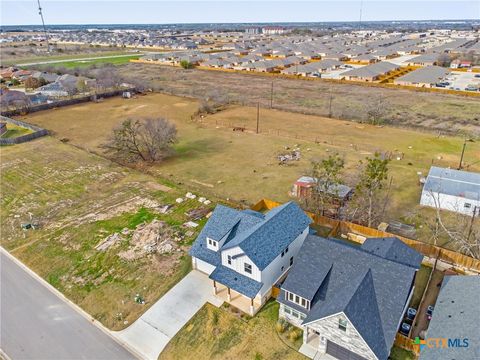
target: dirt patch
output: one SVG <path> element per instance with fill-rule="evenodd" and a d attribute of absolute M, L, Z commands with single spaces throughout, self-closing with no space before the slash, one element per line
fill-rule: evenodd
<path fill-rule="evenodd" d="M 130 240 L 130 244 L 129 249 L 118 254 L 121 258 L 130 261 L 138 259 L 150 254 L 163 254 L 170 253 L 176 250 L 178 247 L 177 243 L 180 239 L 170 227 L 164 222 L 157 220 L 153 220 L 150 224 L 139 224 L 134 231 Z"/>

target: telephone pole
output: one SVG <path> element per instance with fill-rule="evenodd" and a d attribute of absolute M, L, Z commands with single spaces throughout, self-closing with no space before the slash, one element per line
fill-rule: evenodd
<path fill-rule="evenodd" d="M 49 39 L 48 33 L 46 28 L 42 11 L 42 8 L 40 4 L 40 0 L 37 0 L 38 6 L 39 14 L 41 18 L 43 29 L 44 31 L 47 44 L 47 52 L 50 52 L 50 48 Z"/>
<path fill-rule="evenodd" d="M 272 110 L 273 106 L 273 88 L 274 84 L 272 79 L 271 86 L 271 90 L 270 103 L 270 107 Z"/>
<path fill-rule="evenodd" d="M 257 103 L 257 118 L 256 131 L 257 135 L 259 132 L 259 103 Z"/>
<path fill-rule="evenodd" d="M 465 137 L 463 146 L 460 160 L 458 168 L 458 170 L 461 170 L 462 168 L 462 166 L 464 155 L 465 150 L 466 146 L 467 138 Z"/>

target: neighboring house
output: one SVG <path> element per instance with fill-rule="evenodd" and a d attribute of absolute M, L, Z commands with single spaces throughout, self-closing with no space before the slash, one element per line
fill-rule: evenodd
<path fill-rule="evenodd" d="M 280 304 L 279 316 L 304 330 L 302 353 L 314 359 L 328 353 L 332 358 L 357 360 L 374 359 L 387 360 L 397 332 L 413 293 L 415 275 L 421 264 L 423 256 L 396 238 L 369 238 L 360 246 L 352 245 L 340 240 L 323 238 L 309 234 L 300 250 L 295 263 L 281 287 L 281 292 L 277 299 Z"/>
<path fill-rule="evenodd" d="M 451 275 L 444 277 L 442 285 L 426 335 L 426 344 L 420 352 L 420 360 L 454 359 L 471 360 L 476 360 L 480 359 L 480 333 L 479 329 L 480 313 L 480 307 L 478 303 L 480 296 L 480 276 Z M 445 339 L 448 344 L 437 346 L 434 341 L 429 341 L 430 338 L 439 339 Z M 449 346 L 449 341 L 457 345 Z"/>
<path fill-rule="evenodd" d="M 69 92 L 67 88 L 61 83 L 57 81 L 43 86 L 35 90 L 39 93 L 39 94 L 51 97 L 65 97 L 69 95 Z"/>
<path fill-rule="evenodd" d="M 346 80 L 357 81 L 365 81 L 369 82 L 378 80 L 382 76 L 386 75 L 400 68 L 399 65 L 384 61 L 376 63 L 358 68 L 342 73 Z"/>
<path fill-rule="evenodd" d="M 423 188 L 420 203 L 421 205 L 443 209 L 471 216 L 480 214 L 480 173 L 476 173 L 445 168 L 431 167 Z"/>
<path fill-rule="evenodd" d="M 1 88 L 0 91 L 0 105 L 6 108 L 10 107 L 17 108 L 22 108 L 30 106 L 30 101 L 28 97 L 24 92 L 16 90 L 5 89 Z"/>
<path fill-rule="evenodd" d="M 219 205 L 215 209 L 205 226 L 192 246 L 190 253 L 192 257 L 193 268 L 208 274 L 213 281 L 213 289 L 215 294 L 247 313 L 253 316 L 271 296 L 272 288 L 285 274 L 294 262 L 295 257 L 309 231 L 311 220 L 297 204 L 289 202 L 271 210 L 265 214 L 250 210 L 238 210 Z"/>
<path fill-rule="evenodd" d="M 444 80 L 445 77 L 451 72 L 446 68 L 433 65 L 420 68 L 406 74 L 394 80 L 394 84 L 408 86 L 425 87 L 429 88 L 434 86 L 438 83 Z"/>

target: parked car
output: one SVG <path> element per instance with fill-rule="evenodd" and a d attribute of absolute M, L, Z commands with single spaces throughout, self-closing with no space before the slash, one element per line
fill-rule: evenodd
<path fill-rule="evenodd" d="M 478 87 L 469 85 L 470 86 L 468 86 L 464 89 L 467 91 L 478 91 L 479 89 Z"/>
<path fill-rule="evenodd" d="M 476 78 L 480 78 L 480 74 L 475 74 L 474 77 Z"/>
<path fill-rule="evenodd" d="M 408 336 L 411 328 L 411 325 L 407 323 L 403 322 L 405 323 L 402 323 L 400 330 L 400 334 L 401 333 L 406 336 Z"/>

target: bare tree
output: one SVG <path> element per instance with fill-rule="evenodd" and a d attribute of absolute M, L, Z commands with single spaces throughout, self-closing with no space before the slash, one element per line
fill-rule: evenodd
<path fill-rule="evenodd" d="M 384 97 L 380 96 L 381 97 L 377 97 L 369 99 L 365 102 L 365 112 L 368 120 L 370 124 L 374 125 L 378 125 L 384 123 L 384 117 L 386 114 L 386 110 L 387 106 L 386 101 Z"/>
<path fill-rule="evenodd" d="M 474 206 L 473 210 L 471 215 L 465 215 L 454 209 L 454 212 L 450 212 L 448 217 L 445 217 L 442 213 L 440 193 L 435 194 L 432 190 L 429 194 L 433 201 L 435 209 L 435 221 L 447 239 L 443 246 L 447 243 L 451 243 L 459 251 L 467 255 L 480 260 L 480 227 L 476 221 L 480 215 L 480 207 Z"/>
<path fill-rule="evenodd" d="M 138 160 L 153 162 L 160 161 L 171 153 L 171 147 L 176 141 L 177 131 L 175 125 L 163 118 L 151 119 L 141 120 L 137 120 L 127 119 L 119 126 L 114 129 L 112 136 L 107 143 L 102 146 L 106 151 L 122 161 L 132 162 Z"/>

